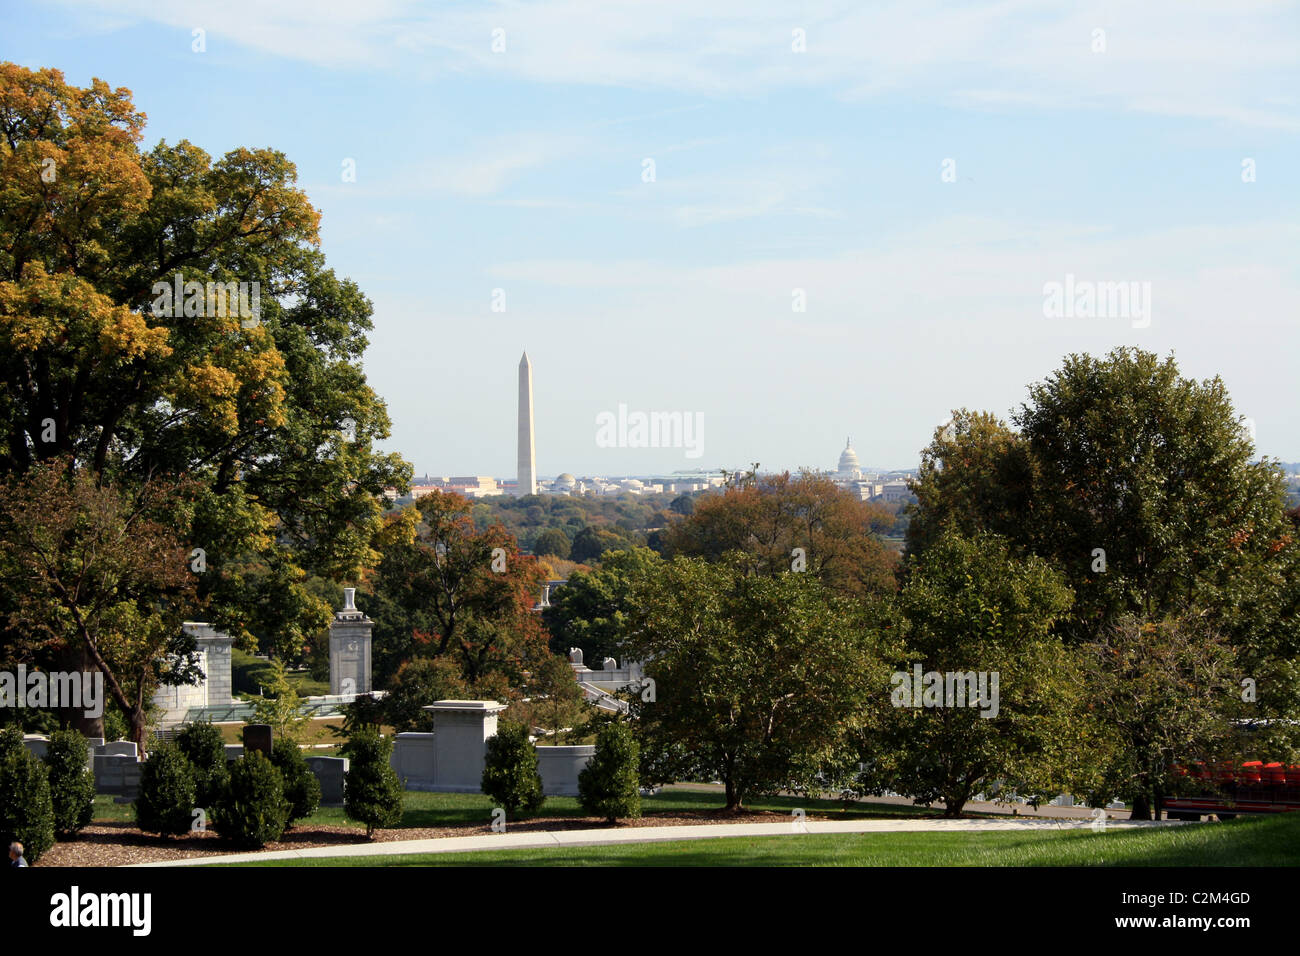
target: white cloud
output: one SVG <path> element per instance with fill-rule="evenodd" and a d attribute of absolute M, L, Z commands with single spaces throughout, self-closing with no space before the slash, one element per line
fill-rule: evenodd
<path fill-rule="evenodd" d="M 289 0 L 273 4 L 251 0 L 173 0 L 164 6 L 145 0 L 63 0 L 68 6 L 165 23 L 186 31 L 200 25 L 216 37 L 270 54 L 336 68 L 467 71 L 541 82 L 674 90 L 706 95 L 760 95 L 777 89 L 820 88 L 849 98 L 906 95 L 935 102 L 1112 109 L 1228 120 L 1243 125 L 1298 129 L 1300 120 L 1277 93 L 1295 82 L 1298 17 L 1296 0 L 1144 0 L 1142 4 L 1093 3 L 1064 5 L 1047 0 L 989 0 L 959 5 L 938 0 L 888 0 L 866 6 L 846 0 L 813 0 L 801 5 L 722 0 L 707 4 L 682 0 L 630 0 L 600 5 L 578 0 L 430 5 L 412 0 Z M 796 27 L 807 32 L 807 53 L 791 52 L 791 35 Z M 505 30 L 506 51 L 492 52 L 492 30 Z M 1092 52 L 1093 30 L 1105 30 L 1106 52 Z"/>

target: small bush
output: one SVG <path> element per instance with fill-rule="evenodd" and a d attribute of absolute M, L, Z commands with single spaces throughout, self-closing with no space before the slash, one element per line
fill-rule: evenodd
<path fill-rule="evenodd" d="M 196 806 L 194 772 L 188 760 L 174 744 L 166 744 L 154 749 L 149 755 L 142 770 L 139 793 L 134 803 L 136 822 L 142 831 L 167 836 L 184 834 L 191 830 Z"/>
<path fill-rule="evenodd" d="M 93 802 L 95 794 L 94 774 L 87 768 L 88 748 L 86 738 L 74 729 L 55 731 L 51 736 L 45 760 L 47 768 L 53 806 L 55 831 L 60 838 L 74 835 L 91 822 L 93 815 Z"/>
<path fill-rule="evenodd" d="M 282 775 L 265 755 L 257 751 L 248 752 L 231 766 L 228 783 L 215 806 L 213 829 L 224 838 L 240 846 L 255 849 L 279 839 L 285 829 L 290 811 L 289 801 L 285 798 Z"/>
<path fill-rule="evenodd" d="M 6 848 L 15 840 L 23 844 L 25 859 L 34 864 L 55 842 L 55 818 L 46 766 L 28 750 L 22 741 L 22 730 L 10 727 L 0 734 L 0 840 Z"/>
<path fill-rule="evenodd" d="M 189 761 L 194 774 L 197 806 L 210 810 L 217 803 L 228 781 L 228 768 L 224 740 L 220 730 L 209 722 L 204 721 L 187 724 L 176 737 L 176 745 Z"/>
<path fill-rule="evenodd" d="M 620 722 L 605 726 L 598 734 L 594 757 L 579 774 L 578 783 L 580 804 L 587 812 L 604 818 L 611 824 L 620 818 L 640 818 L 639 747 L 626 724 Z"/>
<path fill-rule="evenodd" d="M 389 762 L 393 742 L 372 729 L 360 729 L 346 744 L 341 752 L 348 756 L 350 761 L 344 782 L 344 808 L 347 818 L 366 824 L 368 839 L 375 829 L 395 826 L 401 819 L 403 803 L 402 784 Z"/>
<path fill-rule="evenodd" d="M 482 792 L 489 796 L 512 815 L 519 807 L 533 812 L 539 808 L 544 800 L 536 750 L 530 742 L 524 725 L 503 720 L 494 736 L 487 741 L 484 770 L 481 783 Z"/>
<path fill-rule="evenodd" d="M 320 783 L 310 769 L 299 747 L 292 740 L 276 740 L 273 746 L 271 761 L 279 771 L 283 781 L 284 795 L 290 806 L 287 824 L 309 817 L 318 809 L 321 798 Z"/>

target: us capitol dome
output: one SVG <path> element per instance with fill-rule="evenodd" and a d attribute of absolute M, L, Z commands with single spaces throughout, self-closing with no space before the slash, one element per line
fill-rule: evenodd
<path fill-rule="evenodd" d="M 846 439 L 846 446 L 840 456 L 836 477 L 843 479 L 860 479 L 862 474 L 858 457 L 852 447 L 851 439 Z"/>

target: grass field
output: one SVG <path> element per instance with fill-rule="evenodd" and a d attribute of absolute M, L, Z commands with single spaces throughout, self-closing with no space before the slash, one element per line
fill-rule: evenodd
<path fill-rule="evenodd" d="M 1294 866 L 1300 863 L 1300 812 L 1264 818 L 1156 829 L 1095 833 L 1086 827 L 1057 831 L 966 833 L 892 833 L 721 838 L 648 844 L 357 858 L 302 859 L 244 864 L 260 866 L 978 866 L 1218 866 Z"/>

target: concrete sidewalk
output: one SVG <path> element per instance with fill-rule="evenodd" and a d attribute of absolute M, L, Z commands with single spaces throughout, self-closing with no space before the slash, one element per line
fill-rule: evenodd
<path fill-rule="evenodd" d="M 293 850 L 205 856 L 183 860 L 135 864 L 144 867 L 161 867 L 228 864 L 268 860 L 323 859 L 343 857 L 375 857 L 416 854 L 628 844 L 733 837 L 750 837 L 801 834 L 864 834 L 869 833 L 1021 831 L 1084 829 L 1091 823 L 1046 819 L 1010 819 L 795 821 L 787 823 L 725 824 L 521 832 L 336 846 Z M 1143 821 L 1109 821 L 1105 829 L 1178 826 L 1182 823 Z"/>

